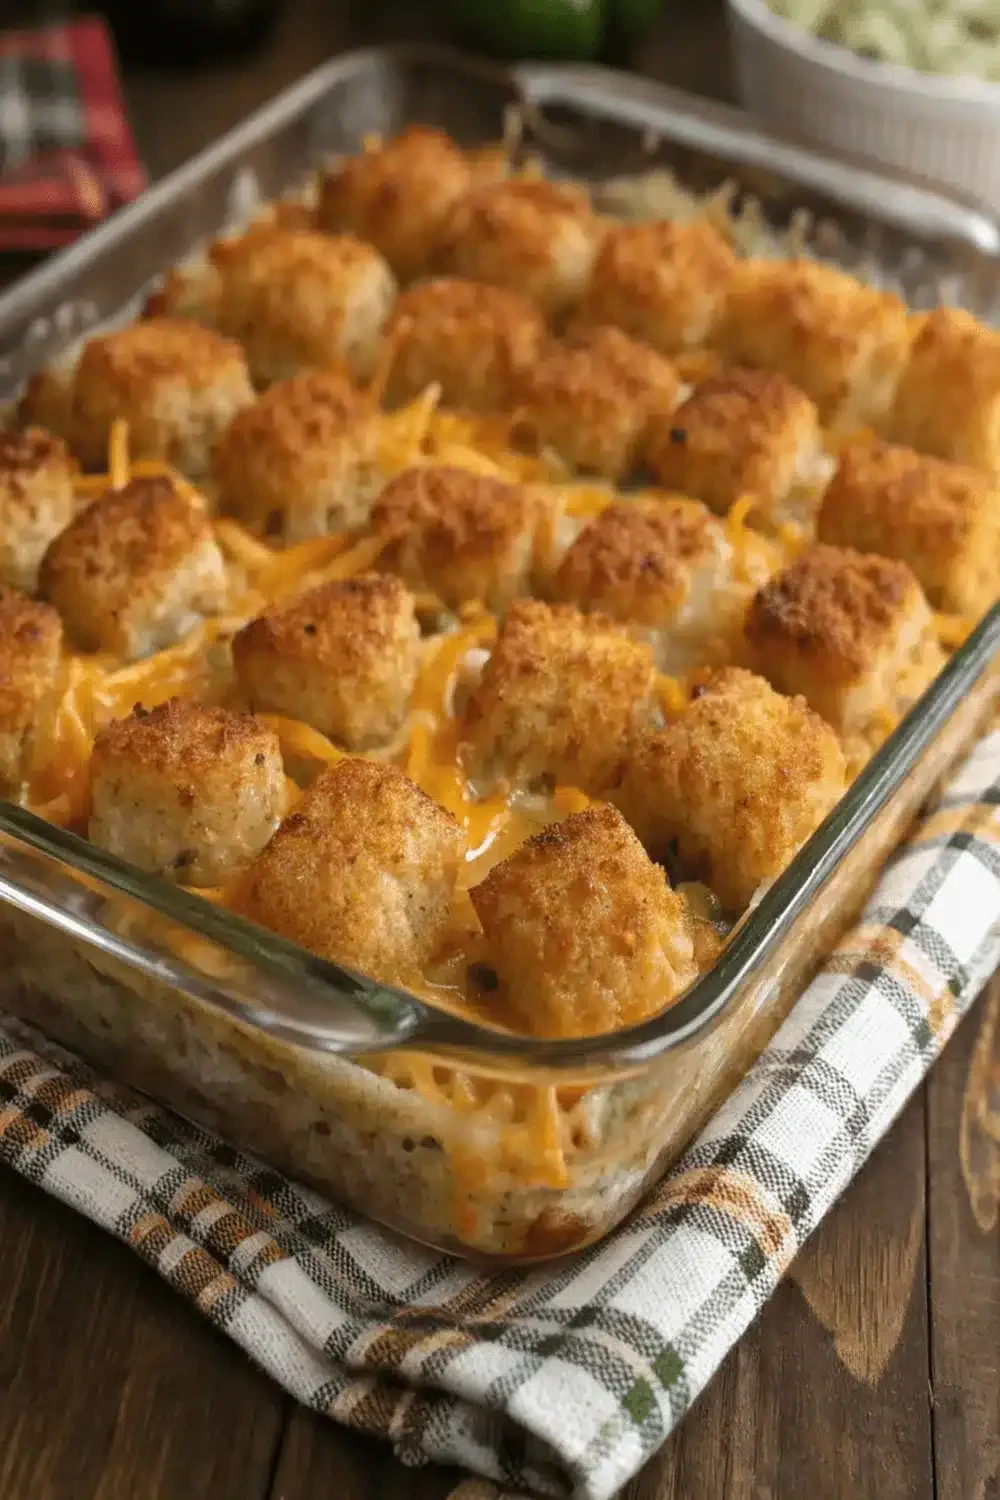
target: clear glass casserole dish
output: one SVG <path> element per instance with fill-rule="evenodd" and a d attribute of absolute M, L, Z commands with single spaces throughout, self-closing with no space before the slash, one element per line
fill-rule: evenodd
<path fill-rule="evenodd" d="M 7 804 L 0 805 L 0 923 L 7 961 L 1 1004 L 96 1063 L 289 1172 L 415 1238 L 461 1253 L 515 1262 L 562 1254 L 598 1239 L 620 1221 L 729 1091 L 785 1016 L 808 973 L 857 911 L 878 869 L 938 780 L 992 710 L 1000 684 L 999 607 L 981 623 L 779 880 L 742 922 L 714 966 L 665 1013 L 626 1032 L 574 1042 L 511 1037 L 324 962 Z M 729 180 L 752 206 L 742 217 L 747 233 L 794 237 L 825 257 L 904 292 L 913 306 L 956 300 L 987 318 L 997 305 L 997 228 L 975 210 L 830 163 L 754 134 L 739 117 L 592 69 L 527 69 L 509 72 L 409 48 L 344 57 L 313 75 L 102 229 L 0 300 L 0 395 L 12 396 L 27 376 L 87 331 L 133 309 L 154 276 L 209 237 L 244 221 L 259 203 L 294 186 L 321 158 L 417 121 L 441 125 L 466 145 L 494 142 L 511 105 L 549 166 L 596 182 L 614 203 L 619 179 L 668 168 L 683 188 L 702 194 Z M 389 1052 L 396 1062 L 378 1072 L 365 1065 Z M 455 1067 L 474 1085 L 455 1090 Z"/>

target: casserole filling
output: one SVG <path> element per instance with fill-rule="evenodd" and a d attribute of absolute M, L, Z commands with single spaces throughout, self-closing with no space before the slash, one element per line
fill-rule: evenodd
<path fill-rule="evenodd" d="M 794 856 L 1000 588 L 996 477 L 846 430 L 844 414 L 909 432 L 931 357 L 903 306 L 822 267 L 741 261 L 714 228 L 611 229 L 575 190 L 516 189 L 464 166 L 435 139 L 408 143 L 452 163 L 440 201 L 414 202 L 406 235 L 377 214 L 382 165 L 328 182 L 320 220 L 248 235 L 215 250 L 213 293 L 90 343 L 57 388 L 44 376 L 28 391 L 20 416 L 34 435 L 4 448 L 0 511 L 5 578 L 41 595 L 0 594 L 0 776 L 22 805 L 329 958 L 521 1036 L 603 1035 L 662 1012 L 715 960 L 732 927 Z M 556 1189 L 605 1128 L 605 1092 L 510 1083 L 402 1053 L 364 1065 L 454 1117 L 446 1139 L 463 1192 L 489 1174 Z M 39 453 L 53 465 L 30 526 L 15 469 L 38 485 Z M 1000 398 L 989 351 L 979 367 L 983 410 Z M 375 249 L 343 240 L 370 224 Z M 310 270 L 294 297 L 285 297 L 295 266 Z M 395 274 L 416 280 L 395 300 Z"/>

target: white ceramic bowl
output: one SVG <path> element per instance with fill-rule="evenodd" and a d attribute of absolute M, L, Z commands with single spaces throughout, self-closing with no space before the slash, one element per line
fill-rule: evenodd
<path fill-rule="evenodd" d="M 775 15 L 762 0 L 727 0 L 734 61 L 742 103 L 755 115 L 787 134 L 820 146 L 862 157 L 904 174 L 918 176 L 1000 211 L 1000 84 L 971 79 L 930 75 L 894 65 L 875 62 L 814 36 Z"/>

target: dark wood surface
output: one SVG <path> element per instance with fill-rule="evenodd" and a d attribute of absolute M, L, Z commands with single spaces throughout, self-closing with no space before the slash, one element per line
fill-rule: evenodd
<path fill-rule="evenodd" d="M 997 1129 L 980 1118 L 990 1073 L 1000 1067 L 1000 982 L 994 982 L 880 1149 L 793 1266 L 759 1321 L 729 1358 L 675 1437 L 625 1493 L 634 1500 L 1000 1500 L 1000 1230 L 997 1219 Z M 446 1500 L 462 1476 L 437 1470 L 407 1472 L 382 1448 L 313 1418 L 294 1405 L 126 1250 L 10 1173 L 0 1171 L 0 1500 Z M 150 74 L 127 79 L 129 105 L 145 160 L 158 176 L 303 71 L 353 42 L 434 32 L 428 13 L 419 6 L 339 5 L 333 0 L 294 0 L 270 51 L 251 62 L 188 79 Z M 717 0 L 668 0 L 668 15 L 635 64 L 667 82 L 725 98 L 729 71 Z M 461 1487 L 461 1500 L 490 1493 Z"/>

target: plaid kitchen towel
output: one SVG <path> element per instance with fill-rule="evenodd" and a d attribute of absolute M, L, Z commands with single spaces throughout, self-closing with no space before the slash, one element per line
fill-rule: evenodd
<path fill-rule="evenodd" d="M 811 984 L 761 1059 L 648 1202 L 609 1239 L 573 1260 L 527 1273 L 485 1271 L 401 1241 L 287 1180 L 142 1098 L 98 1079 L 78 1061 L 11 1021 L 0 1026 L 0 1159 L 120 1237 L 300 1400 L 339 1421 L 389 1440 L 405 1462 L 443 1461 L 475 1470 L 517 1492 L 608 1500 L 664 1441 L 775 1288 L 789 1262 L 893 1121 L 1000 958 L 1000 737 L 999 731 L 982 740 L 913 837 L 889 864 L 862 919 Z"/>
<path fill-rule="evenodd" d="M 87 16 L 64 25 L 52 25 L 32 31 L 0 33 L 0 250 L 42 250 L 65 244 L 138 195 L 146 185 L 146 175 L 137 156 L 123 104 L 112 43 L 103 20 Z"/>

